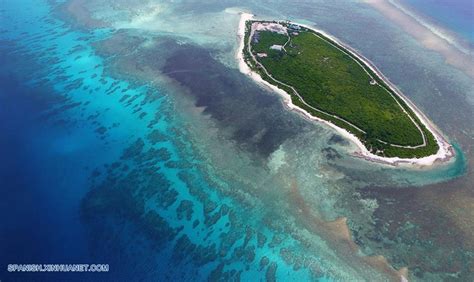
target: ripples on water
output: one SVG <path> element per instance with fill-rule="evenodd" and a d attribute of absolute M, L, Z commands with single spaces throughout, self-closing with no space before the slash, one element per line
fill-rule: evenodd
<path fill-rule="evenodd" d="M 418 171 L 384 168 L 349 156 L 352 146 L 324 126 L 308 122 L 283 107 L 277 96 L 260 88 L 237 71 L 233 57 L 238 16 L 230 4 L 166 4 L 95 1 L 87 4 L 95 13 L 74 6 L 70 9 L 80 21 L 63 23 L 66 11 L 59 6 L 53 14 L 48 3 L 37 5 L 24 1 L 8 4 L 4 12 L 9 23 L 2 31 L 2 110 L 3 131 L 10 134 L 0 143 L 7 159 L 1 178 L 9 201 L 1 205 L 3 214 L 16 210 L 7 222 L 1 246 L 9 255 L 2 258 L 2 264 L 34 258 L 40 262 L 55 260 L 61 262 L 96 261 L 110 264 L 111 274 L 89 278 L 170 279 L 273 279 L 336 280 L 393 278 L 397 275 L 379 258 L 358 255 L 359 248 L 367 255 L 384 255 L 396 269 L 408 266 L 412 278 L 427 279 L 445 277 L 443 272 L 460 272 L 461 279 L 471 274 L 472 221 L 461 213 L 470 203 L 459 200 L 471 196 L 468 187 L 471 175 L 449 182 L 443 182 L 464 173 L 465 161 L 461 156 L 452 164 L 432 170 Z M 468 113 L 473 109 L 462 99 L 473 89 L 460 74 L 447 75 L 431 69 L 419 74 L 420 68 L 413 64 L 410 73 L 422 79 L 407 82 L 390 55 L 374 42 L 358 39 L 353 33 L 356 25 L 334 25 L 340 15 L 373 27 L 378 39 L 392 31 L 377 20 L 379 16 L 361 4 L 352 4 L 360 12 L 348 14 L 346 7 L 325 3 L 318 5 L 301 3 L 284 9 L 249 3 L 247 9 L 271 17 L 313 20 L 362 50 L 405 89 L 414 91 L 406 93 L 451 136 L 470 154 L 468 133 L 448 126 L 453 121 L 472 133 L 468 120 L 456 120 L 454 106 Z M 431 89 L 436 88 L 440 100 L 446 99 L 448 90 L 427 76 L 458 83 L 441 114 L 434 111 L 437 101 L 424 101 Z M 426 68 L 440 65 L 408 41 L 395 43 L 410 49 L 405 57 L 394 51 L 398 59 L 409 63 L 409 57 L 419 52 Z M 28 233 L 48 244 L 22 248 Z M 44 211 L 44 218 L 31 217 Z"/>

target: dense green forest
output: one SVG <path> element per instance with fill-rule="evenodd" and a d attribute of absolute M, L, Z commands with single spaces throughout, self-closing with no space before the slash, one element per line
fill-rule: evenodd
<path fill-rule="evenodd" d="M 404 101 L 397 95 L 361 61 L 356 57 L 348 52 L 343 52 L 343 47 L 316 32 L 303 28 L 301 30 L 289 32 L 290 40 L 283 50 L 274 50 L 269 47 L 273 45 L 285 45 L 289 36 L 269 31 L 257 31 L 251 41 L 251 50 L 258 62 L 277 80 L 294 87 L 305 103 L 299 100 L 292 89 L 268 77 L 254 60 L 245 47 L 244 52 L 244 57 L 251 68 L 261 74 L 264 79 L 276 85 L 292 95 L 293 103 L 303 108 L 312 114 L 330 121 L 338 126 L 346 129 L 360 138 L 371 151 L 380 155 L 404 157 L 419 157 L 434 154 L 438 148 L 433 136 L 420 121 Z M 415 124 L 416 122 L 426 137 L 426 145 L 415 149 L 394 147 L 389 144 L 405 146 L 415 146 L 423 144 L 423 136 Z M 248 42 L 251 22 L 247 23 L 246 43 Z M 336 119 L 330 115 L 335 115 L 344 120 Z M 324 112 L 316 111 L 312 107 Z"/>

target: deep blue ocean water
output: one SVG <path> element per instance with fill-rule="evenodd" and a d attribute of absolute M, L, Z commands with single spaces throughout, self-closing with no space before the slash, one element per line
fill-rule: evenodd
<path fill-rule="evenodd" d="M 434 23 L 453 31 L 471 44 L 471 46 L 474 45 L 474 1 L 470 0 L 403 0 L 402 2 L 407 4 L 416 9 L 416 13 L 429 17 Z"/>
<path fill-rule="evenodd" d="M 181 134 L 172 128 L 178 125 L 164 113 L 171 110 L 164 105 L 167 98 L 160 91 L 150 87 L 116 79 L 105 74 L 103 60 L 95 54 L 92 43 L 109 35 L 109 30 L 98 30 L 94 33 L 86 33 L 72 29 L 66 24 L 55 18 L 50 5 L 46 1 L 7 1 L 1 13 L 0 56 L 0 128 L 2 135 L 0 142 L 0 187 L 3 199 L 0 204 L 0 279 L 111 280 L 172 280 L 205 279 L 222 261 L 216 258 L 219 246 L 225 244 L 228 252 L 256 256 L 254 265 L 237 258 L 221 258 L 227 261 L 237 260 L 226 275 L 242 275 L 243 280 L 266 276 L 269 271 L 258 264 L 262 257 L 269 259 L 271 275 L 299 277 L 303 279 L 310 273 L 304 269 L 298 271 L 285 264 L 278 255 L 280 249 L 263 245 L 255 254 L 256 237 L 244 238 L 246 227 L 230 218 L 228 208 L 240 210 L 239 204 L 218 196 L 212 189 L 208 175 L 204 176 L 193 164 L 197 162 Z M 13 263 L 108 263 L 111 271 L 106 274 L 60 274 L 6 273 L 6 265 Z M 260 234 L 269 241 L 275 234 L 262 228 Z M 157 141 L 142 143 L 154 131 Z M 212 213 L 214 222 L 208 230 L 205 225 Z M 288 247 L 296 243 L 289 237 L 283 245 Z M 142 203 L 145 214 L 135 207 Z M 117 192 L 115 186 L 123 187 L 123 191 Z M 219 270 L 225 273 L 224 265 Z"/>
<path fill-rule="evenodd" d="M 124 109 L 117 107 L 118 99 L 104 95 L 108 92 L 125 92 L 132 96 L 141 94 L 150 89 L 130 87 L 129 83 L 106 77 L 101 77 L 103 66 L 100 58 L 94 55 L 88 40 L 90 35 L 71 30 L 62 23 L 53 19 L 47 3 L 35 1 L 8 1 L 2 9 L 1 61 L 0 110 L 2 137 L 0 144 L 0 151 L 3 160 L 0 166 L 0 182 L 3 200 L 0 205 L 2 217 L 0 231 L 0 259 L 2 279 L 5 275 L 7 263 L 100 263 L 90 256 L 90 249 L 80 216 L 81 201 L 89 189 L 92 170 L 118 157 L 131 137 L 140 133 L 127 113 L 120 113 Z M 121 127 L 112 133 L 108 133 L 107 140 L 96 130 L 104 124 L 109 128 Z M 56 279 L 87 278 L 83 276 L 54 274 L 50 278 Z M 101 262 L 113 264 L 114 257 L 110 254 Z M 108 279 L 113 279 L 116 269 L 112 268 Z M 47 278 L 45 273 L 42 277 L 29 275 L 20 277 Z M 79 110 L 79 104 L 89 105 Z M 102 276 L 93 276 L 100 280 Z"/>
<path fill-rule="evenodd" d="M 2 27 L 0 60 L 2 64 L 0 70 L 0 110 L 2 138 L 0 142 L 0 150 L 3 160 L 0 166 L 0 182 L 3 199 L 0 205 L 2 224 L 0 228 L 0 262 L 2 266 L 0 273 L 5 274 L 7 263 L 34 262 L 50 263 L 91 261 L 79 215 L 80 201 L 88 190 L 88 179 L 92 168 L 113 157 L 117 148 L 106 146 L 101 138 L 94 130 L 94 125 L 86 122 L 74 108 L 78 106 L 73 96 L 84 95 L 88 92 L 71 86 L 71 80 L 81 77 L 78 73 L 81 66 L 80 62 L 72 63 L 71 58 L 62 54 L 79 42 L 80 33 L 69 32 L 62 24 L 48 18 L 49 9 L 47 5 L 35 1 L 35 5 L 28 1 L 8 2 L 2 8 Z M 14 20 L 7 18 L 7 14 L 16 16 Z M 85 61 L 82 69 L 90 69 Z M 64 88 L 71 89 L 69 93 Z M 83 54 L 88 55 L 86 49 Z"/>

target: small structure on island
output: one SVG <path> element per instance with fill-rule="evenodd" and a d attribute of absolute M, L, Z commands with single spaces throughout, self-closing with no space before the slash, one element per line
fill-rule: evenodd
<path fill-rule="evenodd" d="M 288 24 L 288 28 L 296 31 L 300 30 L 302 28 L 298 25 L 292 24 Z"/>
<path fill-rule="evenodd" d="M 268 56 L 266 53 L 257 53 L 257 56 L 260 58 L 264 58 Z"/>
<path fill-rule="evenodd" d="M 281 51 L 283 50 L 283 46 L 281 45 L 277 45 L 275 44 L 271 46 L 270 49 L 274 50 Z"/>

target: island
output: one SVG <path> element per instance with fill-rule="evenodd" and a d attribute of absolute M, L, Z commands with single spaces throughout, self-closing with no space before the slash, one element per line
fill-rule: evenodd
<path fill-rule="evenodd" d="M 454 153 L 451 146 L 426 117 L 368 60 L 350 47 L 324 32 L 307 26 L 287 21 L 254 20 L 251 14 L 243 14 L 239 28 L 241 44 L 237 55 L 240 62 L 241 71 L 250 75 L 258 82 L 267 86 L 286 97 L 288 106 L 299 111 L 309 118 L 319 120 L 331 126 L 356 143 L 360 148 L 359 155 L 368 159 L 393 164 L 408 162 L 426 165 L 450 159 Z"/>

